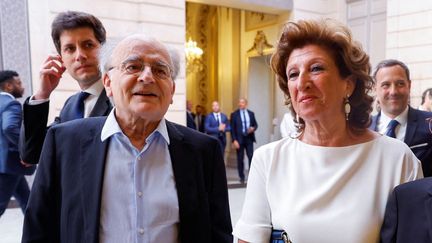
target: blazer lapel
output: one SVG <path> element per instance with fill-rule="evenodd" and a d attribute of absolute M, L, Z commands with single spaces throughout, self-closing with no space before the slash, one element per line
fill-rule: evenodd
<path fill-rule="evenodd" d="M 84 213 L 85 242 L 98 242 L 99 232 L 99 226 L 101 198 L 106 152 L 109 139 L 103 142 L 101 140 L 101 130 L 104 123 L 105 119 L 101 119 L 101 122 L 90 130 L 89 134 L 81 140 L 79 161 L 80 165 L 80 177 L 81 185 L 81 194 L 82 196 L 81 201 Z"/>
<path fill-rule="evenodd" d="M 428 196 L 429 196 L 427 200 L 425 200 L 425 210 L 428 224 L 427 227 L 429 231 L 429 236 L 432 237 L 432 186 L 431 185 L 428 189 Z M 432 240 L 432 238 L 431 239 L 428 240 Z"/>
<path fill-rule="evenodd" d="M 105 89 L 104 89 L 99 96 L 97 101 L 93 109 L 90 114 L 90 117 L 105 116 L 107 116 L 111 110 L 113 108 L 109 99 L 106 95 Z"/>
<path fill-rule="evenodd" d="M 407 125 L 404 142 L 408 145 L 411 145 L 411 143 L 413 139 L 418 126 L 418 121 L 416 112 L 410 107 L 409 107 L 407 123 Z"/>
<path fill-rule="evenodd" d="M 170 122 L 167 121 L 167 128 L 170 140 L 169 149 L 174 175 L 179 203 L 180 227 L 180 237 L 182 242 L 189 242 L 188 237 L 192 235 L 195 225 L 194 219 L 198 215 L 196 212 L 199 208 L 197 197 L 198 197 L 196 177 L 196 163 L 194 157 L 194 152 L 189 145 L 184 143 L 183 139 L 184 135 Z"/>
<path fill-rule="evenodd" d="M 77 106 L 78 101 L 78 97 L 79 93 L 76 93 L 69 98 L 64 105 L 64 106 L 61 110 L 59 116 L 59 122 L 66 122 L 75 119 L 74 114 L 73 116 L 72 112 L 74 109 L 73 107 Z"/>

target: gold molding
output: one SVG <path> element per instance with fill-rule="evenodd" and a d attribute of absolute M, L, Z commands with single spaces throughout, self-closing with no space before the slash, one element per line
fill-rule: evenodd
<path fill-rule="evenodd" d="M 254 51 L 255 49 L 257 53 L 262 56 L 263 55 L 264 55 L 265 50 L 268 49 L 273 48 L 273 45 L 269 44 L 267 40 L 267 38 L 262 30 L 258 31 L 254 39 L 254 43 L 252 47 L 247 51 L 248 53 Z"/>

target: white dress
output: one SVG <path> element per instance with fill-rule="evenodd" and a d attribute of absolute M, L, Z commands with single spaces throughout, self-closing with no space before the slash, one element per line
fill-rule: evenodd
<path fill-rule="evenodd" d="M 233 234 L 240 239 L 250 242 L 263 242 L 268 243 L 272 226 L 276 229 L 285 229 L 294 243 L 368 243 L 379 241 L 379 232 L 383 219 L 387 199 L 392 189 L 397 185 L 423 177 L 420 162 L 411 151 L 407 145 L 400 141 L 385 136 L 381 136 L 373 140 L 365 143 L 343 147 L 327 147 L 315 146 L 304 143 L 297 139 L 286 138 L 261 147 L 254 152 L 242 214 L 234 230 Z"/>

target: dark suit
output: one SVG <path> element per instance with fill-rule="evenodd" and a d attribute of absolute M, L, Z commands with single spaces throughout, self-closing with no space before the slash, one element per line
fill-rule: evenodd
<path fill-rule="evenodd" d="M 186 111 L 186 122 L 187 122 L 186 126 L 192 129 L 196 130 L 196 126 L 194 120 L 195 114 L 191 112 Z"/>
<path fill-rule="evenodd" d="M 220 112 L 220 119 L 221 119 L 220 123 L 227 125 L 226 126 L 224 131 L 219 131 L 219 123 L 216 119 L 214 113 L 211 113 L 207 115 L 204 123 L 204 129 L 207 134 L 213 137 L 217 138 L 221 146 L 222 152 L 223 155 L 225 150 L 226 144 L 226 132 L 231 130 L 230 129 L 230 125 L 228 119 L 226 115 Z"/>
<path fill-rule="evenodd" d="M 196 114 L 194 120 L 197 127 L 197 130 L 201 132 L 205 132 L 205 120 L 206 116 L 201 114 Z"/>
<path fill-rule="evenodd" d="M 10 200 L 11 196 L 14 196 L 18 201 L 23 211 L 26 207 L 30 191 L 24 175 L 31 175 L 35 170 L 35 166 L 27 167 L 21 164 L 18 147 L 18 143 L 22 117 L 22 113 L 21 104 L 14 98 L 5 94 L 0 94 L 0 216 L 3 214 Z"/>
<path fill-rule="evenodd" d="M 76 120 L 55 126 L 48 131 L 41 156 L 39 168 L 34 183 L 24 221 L 23 236 L 22 242 L 80 242 L 93 243 L 99 242 L 100 212 L 105 162 L 110 139 L 101 143 L 101 131 L 106 118 L 99 117 Z M 216 140 L 206 135 L 182 126 L 167 121 L 167 129 L 170 141 L 168 148 L 170 153 L 178 197 L 180 222 L 179 227 L 179 237 L 181 242 L 212 242 L 217 243 L 232 242 L 232 230 L 229 210 L 225 169 L 219 146 Z"/>
<path fill-rule="evenodd" d="M 432 128 L 431 124 L 432 120 L 432 113 L 418 110 L 409 107 L 408 113 L 407 126 L 404 142 L 408 145 L 419 160 L 421 161 L 422 165 L 423 173 L 425 177 L 432 176 L 432 133 L 430 129 Z M 370 129 L 377 131 L 377 126 L 381 113 L 377 115 L 372 117 L 372 121 Z"/>
<path fill-rule="evenodd" d="M 239 108 L 232 113 L 230 118 L 231 122 L 231 130 L 232 142 L 237 141 L 241 147 L 237 151 L 237 167 L 239 176 L 241 181 L 244 181 L 245 178 L 244 173 L 244 167 L 243 162 L 244 154 L 244 150 L 246 150 L 246 154 L 248 158 L 249 162 L 249 166 L 250 166 L 253 154 L 253 143 L 256 142 L 255 136 L 255 132 L 249 133 L 243 133 L 243 126 Z M 258 125 L 253 112 L 249 110 L 246 110 L 249 116 L 249 120 L 250 122 L 249 127 L 254 127 L 256 131 Z"/>
<path fill-rule="evenodd" d="M 24 104 L 24 125 L 21 131 L 20 143 L 21 149 L 20 151 L 22 159 L 27 163 L 34 164 L 38 163 L 42 147 L 45 137 L 48 128 L 46 126 L 48 118 L 49 108 L 49 101 L 38 105 L 29 105 L 29 98 L 27 98 Z M 97 101 L 93 109 L 90 114 L 90 117 L 107 116 L 112 108 L 110 101 L 106 95 L 105 90 L 103 90 L 99 96 Z M 76 101 L 77 103 L 79 93 L 77 93 L 67 99 L 60 113 L 60 114 L 50 126 L 65 122 L 70 120 L 70 111 L 72 106 L 76 106 Z"/>
<path fill-rule="evenodd" d="M 392 193 L 388 201 L 383 224 L 381 230 L 381 243 L 408 243 L 412 242 L 419 243 L 428 243 L 432 242 L 432 177 L 423 179 L 403 184 L 396 187 Z"/>

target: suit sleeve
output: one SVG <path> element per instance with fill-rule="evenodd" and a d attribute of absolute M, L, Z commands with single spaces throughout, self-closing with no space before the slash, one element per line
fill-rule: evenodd
<path fill-rule="evenodd" d="M 251 122 L 251 126 L 254 127 L 255 132 L 256 131 L 258 127 L 258 124 L 255 118 L 255 116 L 253 112 L 250 113 L 252 114 L 251 117 L 252 117 Z"/>
<path fill-rule="evenodd" d="M 237 135 L 238 137 L 237 133 L 236 120 L 235 120 L 236 118 L 235 113 L 231 113 L 230 117 L 231 127 L 230 126 L 231 130 L 231 133 L 232 141 L 238 140 Z"/>
<path fill-rule="evenodd" d="M 29 98 L 27 98 L 24 104 L 23 113 L 23 125 L 21 130 L 20 139 L 20 154 L 23 161 L 30 164 L 38 164 L 40 156 L 47 129 L 47 124 L 49 109 L 49 102 L 42 103 L 37 105 L 29 105 Z M 53 125 L 57 123 L 58 119 L 57 118 Z"/>
<path fill-rule="evenodd" d="M 9 103 L 9 104 L 6 108 L 2 113 L 2 130 L 5 137 L 9 144 L 13 145 L 12 147 L 18 148 L 18 143 L 20 131 L 21 121 L 22 117 L 22 113 L 20 104 L 16 101 L 13 101 Z"/>
<path fill-rule="evenodd" d="M 397 198 L 396 194 L 397 186 L 391 194 L 387 203 L 384 219 L 381 230 L 380 237 L 381 237 L 380 242 L 383 243 L 395 243 L 396 241 L 397 235 L 398 215 Z"/>
<path fill-rule="evenodd" d="M 213 146 L 214 161 L 212 179 L 213 183 L 212 189 L 209 193 L 209 198 L 211 214 L 211 221 L 212 238 L 212 242 L 229 243 L 233 243 L 232 233 L 231 235 L 232 229 L 229 206 L 228 197 L 227 181 L 226 176 L 225 166 L 222 155 L 219 143 L 215 143 L 215 146 Z"/>
<path fill-rule="evenodd" d="M 23 228 L 22 243 L 28 243 L 45 242 L 49 243 L 60 242 L 59 234 L 60 232 L 59 199 L 60 193 L 59 185 L 60 183 L 58 179 L 59 175 L 56 171 L 55 150 L 56 152 L 54 133 L 53 129 L 49 129 L 41 156 L 40 164 L 35 178 L 25 214 Z"/>

